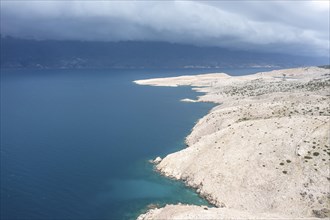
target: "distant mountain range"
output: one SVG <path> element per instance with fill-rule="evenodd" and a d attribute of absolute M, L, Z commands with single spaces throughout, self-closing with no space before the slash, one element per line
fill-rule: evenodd
<path fill-rule="evenodd" d="M 318 65 L 324 65 L 329 63 L 329 58 L 325 57 L 311 57 L 279 54 L 259 53 L 261 52 L 231 50 L 217 47 L 201 47 L 190 45 L 162 42 L 148 42 L 136 41 L 114 42 L 65 41 L 45 40 L 42 41 L 34 40 L 19 39 L 11 37 L 1 37 L 1 68 L 235 68 L 258 67 L 288 67 Z"/>

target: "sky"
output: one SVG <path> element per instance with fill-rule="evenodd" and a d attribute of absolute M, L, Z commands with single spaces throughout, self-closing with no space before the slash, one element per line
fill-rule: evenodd
<path fill-rule="evenodd" d="M 15 37 L 43 40 L 44 39 L 67 40 L 100 41 L 124 41 L 129 40 L 152 41 L 162 41 L 176 43 L 194 44 L 200 46 L 216 46 L 239 50 L 254 50 L 266 52 L 273 52 L 318 56 L 329 56 L 330 1 L 326 0 L 313 1 L 283 0 L 272 1 L 268 0 L 242 1 L 237 0 L 227 1 L 220 0 L 216 1 L 100 1 L 59 1 L 1 0 L 1 36 L 9 35 Z"/>

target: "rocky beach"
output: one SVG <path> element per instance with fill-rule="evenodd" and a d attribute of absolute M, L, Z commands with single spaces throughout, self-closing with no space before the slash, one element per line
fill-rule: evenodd
<path fill-rule="evenodd" d="M 138 220 L 157 219 L 284 219 L 300 219 L 323 218 L 330 217 L 330 170 L 329 166 L 330 158 L 330 90 L 330 72 L 329 68 L 310 67 L 262 72 L 251 75 L 233 77 L 223 73 L 219 73 L 141 80 L 134 81 L 138 84 L 154 86 L 189 86 L 202 94 L 195 100 L 185 99 L 181 101 L 194 102 L 211 102 L 219 104 L 196 123 L 190 134 L 186 138 L 187 148 L 168 155 L 163 159 L 157 158 L 155 162 L 155 169 L 167 177 L 183 181 L 186 185 L 195 189 L 203 197 L 216 207 L 207 207 L 179 204 L 169 204 L 164 207 L 151 209 L 146 213 L 139 216 Z"/>

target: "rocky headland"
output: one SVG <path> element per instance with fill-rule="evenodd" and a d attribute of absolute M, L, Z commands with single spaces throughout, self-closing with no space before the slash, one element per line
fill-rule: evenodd
<path fill-rule="evenodd" d="M 135 81 L 136 84 L 158 86 L 173 86 L 190 85 L 194 90 L 204 93 L 196 100 L 186 99 L 181 101 L 196 102 L 211 102 L 219 104 L 196 123 L 191 133 L 186 139 L 187 148 L 168 155 L 163 159 L 158 158 L 155 167 L 159 172 L 168 177 L 183 181 L 189 186 L 196 189 L 199 194 L 215 206 L 214 208 L 180 204 L 151 209 L 147 213 L 140 215 L 138 219 L 267 219 L 321 218 L 330 217 L 330 105 L 330 70 L 325 68 L 312 67 L 263 72 L 251 75 L 235 77 L 220 73 L 142 80 Z"/>

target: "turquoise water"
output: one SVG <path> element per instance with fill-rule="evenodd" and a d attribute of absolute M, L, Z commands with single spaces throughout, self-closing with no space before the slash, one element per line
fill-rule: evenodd
<path fill-rule="evenodd" d="M 195 122 L 209 111 L 213 105 L 209 103 L 186 103 L 178 101 L 183 98 L 193 98 L 197 95 L 188 87 L 175 88 L 140 86 L 131 82 L 138 79 L 202 73 L 206 70 L 41 70 L 1 70 L 1 219 L 132 219 L 142 212 L 148 204 L 155 203 L 161 204 L 172 203 L 208 204 L 193 191 L 187 188 L 180 182 L 170 180 L 157 174 L 147 161 L 157 156 L 163 156 L 184 147 L 184 137 L 189 134 Z M 243 74 L 239 71 L 233 71 L 233 74 Z M 243 70 L 245 74 L 254 70 Z"/>

